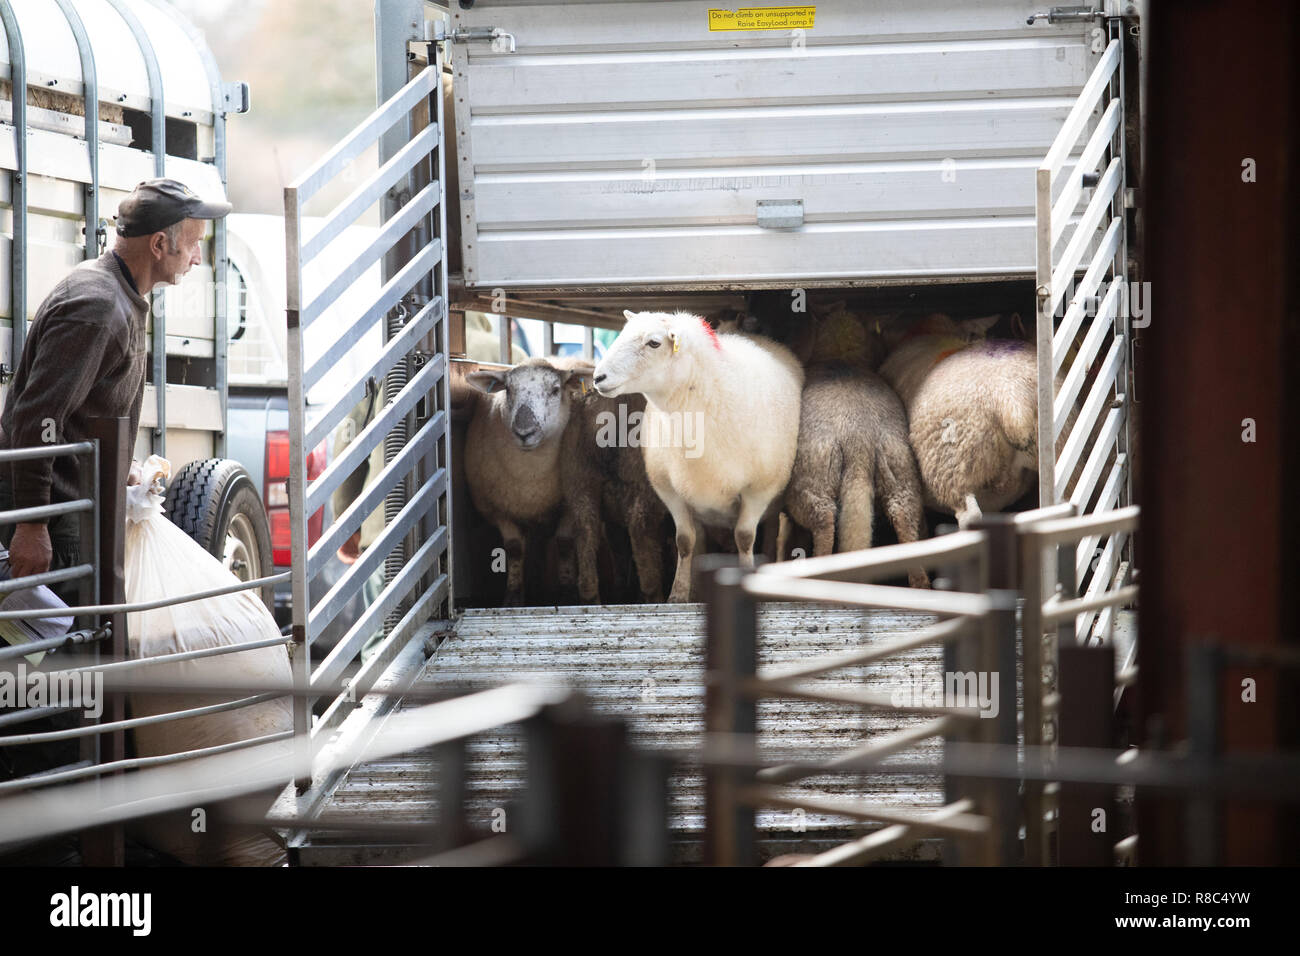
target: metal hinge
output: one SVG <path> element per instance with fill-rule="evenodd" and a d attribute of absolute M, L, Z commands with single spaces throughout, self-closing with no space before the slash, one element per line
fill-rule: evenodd
<path fill-rule="evenodd" d="M 1085 6 L 1071 6 L 1067 7 L 1053 7 L 1050 12 L 1033 14 L 1025 21 L 1030 25 L 1034 25 L 1037 20 L 1045 20 L 1052 24 L 1086 22 L 1105 17 L 1104 11 Z"/>

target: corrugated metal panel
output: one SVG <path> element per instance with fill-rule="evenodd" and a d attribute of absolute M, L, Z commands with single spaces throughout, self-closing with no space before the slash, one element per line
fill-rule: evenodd
<path fill-rule="evenodd" d="M 1028 27 L 1025 19 L 1043 6 L 1036 0 L 1002 0 L 973 4 L 951 0 L 867 4 L 840 0 L 817 3 L 814 26 L 806 31 L 709 32 L 709 2 L 656 1 L 602 3 L 490 3 L 451 12 L 451 28 L 497 27 L 515 36 L 516 53 L 496 52 L 485 42 L 454 43 L 465 279 L 470 287 L 680 286 L 784 281 L 814 284 L 938 276 L 1034 274 L 1034 168 L 1046 152 L 1096 61 L 1090 24 Z M 756 225 L 758 200 L 802 200 L 805 226 L 773 231 Z"/>
<path fill-rule="evenodd" d="M 686 752 L 700 746 L 703 724 L 704 613 L 702 605 L 469 610 L 426 667 L 418 683 L 422 690 L 476 689 L 518 680 L 561 683 L 585 689 L 597 712 L 627 720 L 631 739 L 638 747 Z M 863 612 L 806 605 L 765 605 L 760 608 L 760 666 L 808 660 L 906 634 L 934 620 L 927 615 L 899 612 Z M 918 718 L 803 701 L 762 701 L 759 711 L 761 746 L 776 759 L 820 759 L 916 724 Z M 433 769 L 428 754 L 415 754 L 354 768 L 337 790 L 322 814 L 394 822 L 434 822 L 436 810 Z M 523 756 L 518 728 L 512 727 L 472 740 L 467 781 L 470 825 L 487 831 L 495 808 L 507 808 L 524 786 Z M 933 808 L 943 803 L 940 780 L 918 773 L 810 778 L 796 786 L 827 793 L 855 795 L 894 808 Z M 760 811 L 758 820 L 766 855 L 819 848 L 877 828 L 811 812 L 802 817 L 789 810 Z M 847 669 L 810 684 L 823 688 L 850 687 L 887 693 L 941 667 L 941 650 L 926 646 L 884 663 Z M 698 860 L 703 826 L 703 788 L 700 774 L 682 771 L 672 780 L 670 816 L 679 861 Z M 932 739 L 891 759 L 901 762 L 938 758 L 941 741 Z M 934 842 L 904 852 L 934 856 Z"/>

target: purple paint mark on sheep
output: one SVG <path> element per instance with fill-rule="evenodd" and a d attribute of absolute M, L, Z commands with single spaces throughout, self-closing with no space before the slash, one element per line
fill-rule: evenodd
<path fill-rule="evenodd" d="M 991 356 L 1006 356 L 1026 352 L 1034 352 L 1034 343 L 1013 339 L 993 339 L 974 343 L 970 348 Z"/>

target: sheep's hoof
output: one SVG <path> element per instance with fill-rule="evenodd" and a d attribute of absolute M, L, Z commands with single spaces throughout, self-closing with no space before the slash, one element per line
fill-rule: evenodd
<path fill-rule="evenodd" d="M 689 588 L 677 588 L 675 587 L 669 595 L 668 603 L 690 603 L 690 593 Z"/>
<path fill-rule="evenodd" d="M 508 593 L 505 597 L 502 607 L 520 607 L 524 606 L 524 601 L 522 593 Z"/>
<path fill-rule="evenodd" d="M 657 590 L 651 593 L 647 593 L 643 592 L 641 596 L 643 604 L 658 604 L 663 603 L 663 597 L 662 590 Z"/>
<path fill-rule="evenodd" d="M 909 586 L 914 588 L 929 589 L 932 587 L 929 576 L 923 570 L 909 571 Z"/>

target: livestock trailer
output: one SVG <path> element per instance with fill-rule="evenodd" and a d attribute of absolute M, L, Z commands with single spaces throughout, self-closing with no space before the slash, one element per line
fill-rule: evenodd
<path fill-rule="evenodd" d="M 202 196 L 225 199 L 226 115 L 248 109 L 248 85 L 223 82 L 203 37 L 172 5 L 148 0 L 5 0 L 0 6 L 5 44 L 0 53 L 0 211 L 4 224 L 0 254 L 0 401 L 20 357 L 28 323 L 47 294 L 80 260 L 96 258 L 110 246 L 116 205 L 142 180 L 164 176 L 180 180 Z M 211 223 L 203 244 L 203 260 L 179 284 L 153 292 L 148 322 L 149 360 L 138 434 L 129 438 L 134 457 L 162 454 L 173 463 L 173 479 L 169 493 L 174 518 L 245 581 L 269 575 L 272 563 L 267 515 L 261 506 L 263 490 L 237 461 L 228 460 L 228 385 L 232 350 L 238 364 L 247 344 L 231 340 L 228 316 L 240 317 L 238 283 L 228 283 L 227 226 L 220 218 Z"/>
<path fill-rule="evenodd" d="M 518 679 L 583 685 L 601 712 L 628 720 L 636 744 L 681 753 L 699 745 L 714 667 L 706 668 L 703 612 L 698 605 L 499 608 L 466 607 L 489 571 L 458 467 L 465 432 L 458 388 L 469 369 L 458 312 L 469 308 L 617 330 L 624 309 L 714 309 L 763 293 L 791 302 L 844 300 L 864 309 L 921 308 L 965 316 L 1018 312 L 1034 328 L 1039 376 L 1039 518 L 1120 512 L 1118 519 L 1060 529 L 1032 574 L 1034 595 L 1081 601 L 1058 615 L 1084 643 L 1118 641 L 1121 663 L 1132 654 L 1115 620 L 1133 574 L 1130 429 L 1135 210 L 1141 18 L 1136 3 L 1054 8 L 1029 0 L 816 3 L 720 9 L 698 0 L 464 0 L 444 5 L 382 0 L 375 5 L 379 109 L 286 190 L 290 413 L 343 351 L 378 323 L 386 331 L 384 349 L 313 424 L 295 416 L 292 483 L 295 677 L 327 702 L 321 718 L 299 705 L 297 731 L 318 755 L 379 732 L 402 712 L 401 688 L 436 693 Z M 403 859 L 410 845 L 336 836 L 367 813 L 423 826 L 439 805 L 428 751 L 341 768 L 330 762 L 282 799 L 300 863 Z M 887 664 L 869 656 L 796 704 L 765 701 L 757 713 L 760 738 L 777 753 L 828 756 L 864 734 L 923 760 L 942 745 L 918 711 L 845 715 L 835 706 L 865 681 L 890 686 L 949 660 L 919 637 Z M 959 611 L 938 592 L 936 602 L 903 596 L 867 610 L 801 605 L 763 610 L 757 654 L 763 667 L 795 667 L 818 650 L 850 655 L 929 633 Z M 841 785 L 879 810 L 848 825 L 824 803 L 759 813 L 760 855 L 821 850 L 919 810 L 945 806 L 939 778 L 903 772 Z M 476 736 L 457 792 L 470 828 L 485 832 L 525 783 L 517 726 Z M 303 456 L 361 399 L 367 379 L 384 379 L 387 404 L 337 464 L 308 481 Z M 706 786 L 697 766 L 676 776 L 669 803 L 676 860 L 700 860 Z M 386 468 L 315 546 L 308 547 L 305 520 L 381 441 Z M 308 602 L 309 583 L 369 512 L 384 507 L 387 530 L 320 602 Z M 324 308 L 376 261 L 383 261 L 384 286 L 341 336 L 312 327 Z M 319 267 L 319 256 L 351 222 L 378 203 L 383 224 L 374 244 L 345 269 Z M 326 656 L 312 654 L 313 641 L 370 576 L 383 573 L 383 595 Z M 307 224 L 313 198 L 339 177 L 356 186 L 318 225 Z M 1053 719 L 1026 690 L 1024 741 L 1037 743 Z M 972 544 L 953 535 L 924 552 L 940 564 Z M 385 643 L 357 669 L 360 647 L 379 626 Z M 1039 675 L 1038 641 L 1025 638 L 1025 654 Z M 898 851 L 933 859 L 933 844 Z M 875 571 L 903 566 L 882 552 Z"/>

